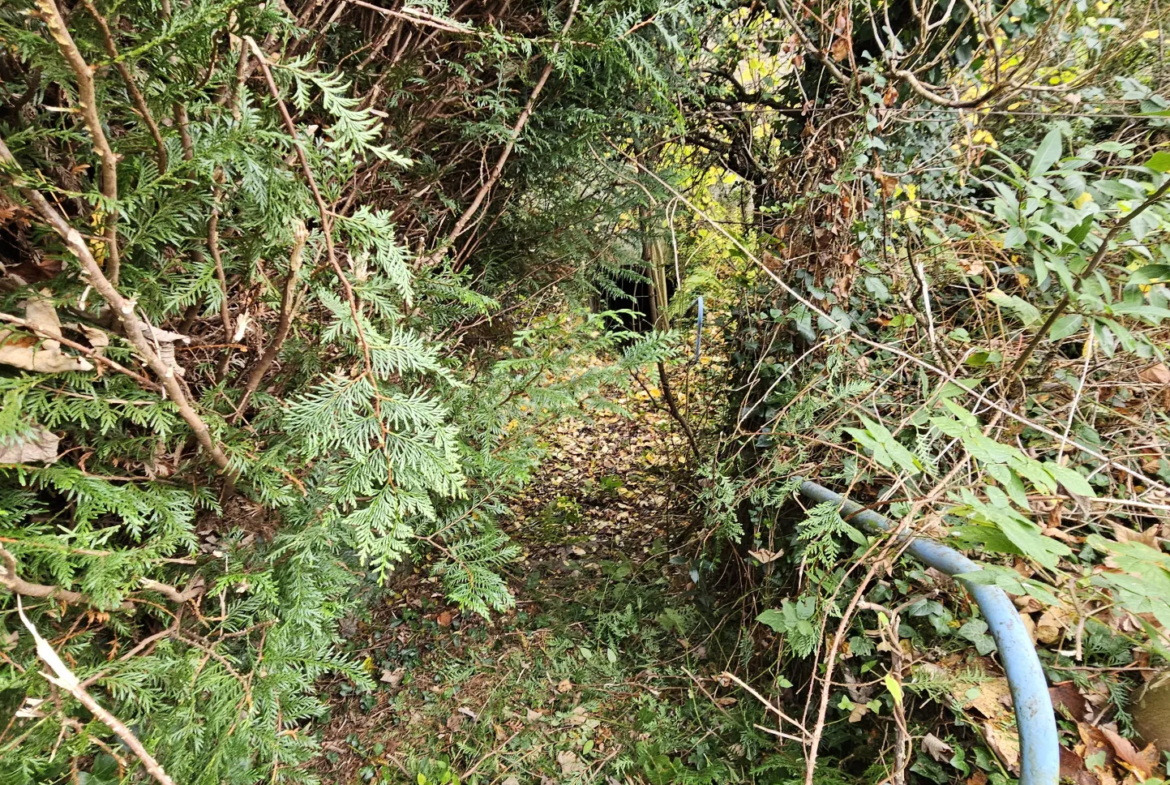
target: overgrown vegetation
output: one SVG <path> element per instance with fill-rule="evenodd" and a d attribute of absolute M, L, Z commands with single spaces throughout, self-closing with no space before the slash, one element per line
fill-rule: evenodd
<path fill-rule="evenodd" d="M 1020 773 L 1019 740 L 995 639 L 964 586 L 995 585 L 1011 595 L 1036 642 L 1061 723 L 1062 776 L 1079 783 L 1161 781 L 1167 715 L 1134 710 L 1156 696 L 1170 653 L 1169 519 L 1170 119 L 1162 8 L 1156 3 L 661 2 L 410 4 L 322 0 L 292 3 L 17 0 L 0 8 L 0 624 L 0 780 L 7 782 L 641 782 L 1009 782 Z M 955 582 L 903 555 L 907 540 L 868 530 L 834 504 L 800 499 L 801 478 L 813 479 L 890 518 L 898 529 L 968 552 L 984 569 Z"/>

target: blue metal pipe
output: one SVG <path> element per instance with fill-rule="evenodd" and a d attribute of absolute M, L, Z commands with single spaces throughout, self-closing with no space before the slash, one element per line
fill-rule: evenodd
<path fill-rule="evenodd" d="M 989 626 L 998 648 L 1014 702 L 1021 747 L 1021 785 L 1059 785 L 1059 742 L 1055 717 L 1044 673 L 1034 645 L 1014 605 L 1005 592 L 997 587 L 974 584 L 959 578 L 959 582 L 973 595 Z M 925 564 L 951 576 L 979 571 L 980 567 L 957 551 L 933 541 L 902 533 L 901 538 L 911 540 L 908 551 Z M 802 494 L 818 502 L 839 503 L 842 515 L 869 528 L 888 532 L 897 528 L 890 520 L 807 479 L 799 486 Z"/>

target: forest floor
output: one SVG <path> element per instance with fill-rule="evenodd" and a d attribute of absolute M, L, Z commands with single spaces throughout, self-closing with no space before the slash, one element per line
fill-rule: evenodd
<path fill-rule="evenodd" d="M 615 400 L 633 416 L 603 413 L 590 420 L 561 421 L 549 438 L 550 454 L 536 480 L 511 502 L 512 517 L 503 524 L 525 553 L 508 572 L 517 608 L 489 621 L 445 605 L 440 589 L 421 564 L 364 618 L 349 626 L 349 648 L 380 683 L 377 692 L 360 694 L 338 684 L 316 771 L 323 782 L 498 783 L 681 782 L 694 776 L 711 781 L 695 763 L 712 744 L 713 725 L 727 726 L 734 697 L 714 698 L 721 688 L 711 677 L 727 666 L 706 653 L 710 640 L 687 640 L 685 632 L 710 626 L 696 623 L 702 601 L 686 556 L 671 550 L 671 543 L 693 524 L 695 513 L 676 484 L 687 459 L 686 444 L 651 386 Z M 688 762 L 661 753 L 689 749 Z"/>

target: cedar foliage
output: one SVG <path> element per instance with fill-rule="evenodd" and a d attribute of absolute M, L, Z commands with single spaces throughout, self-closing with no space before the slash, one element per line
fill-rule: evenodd
<path fill-rule="evenodd" d="M 589 411 L 603 385 L 627 382 L 629 368 L 669 357 L 663 335 L 637 338 L 607 328 L 606 313 L 543 317 L 533 305 L 510 342 L 455 354 L 502 305 L 490 293 L 502 274 L 485 264 L 492 284 L 475 287 L 461 267 L 476 232 L 438 242 L 469 203 L 481 156 L 500 156 L 544 65 L 557 72 L 548 89 L 551 105 L 518 147 L 533 160 L 496 187 L 555 212 L 571 182 L 566 166 L 593 168 L 587 147 L 640 108 L 620 92 L 603 93 L 658 59 L 675 10 L 641 34 L 617 43 L 610 29 L 647 12 L 638 3 L 573 10 L 575 47 L 559 46 L 565 9 L 520 8 L 452 22 L 428 7 L 414 21 L 354 8 L 323 26 L 319 8 L 213 2 L 60 4 L 45 0 L 0 8 L 0 137 L 3 141 L 2 313 L 16 315 L 0 336 L 30 358 L 65 357 L 54 366 L 3 367 L 0 439 L 11 465 L 0 467 L 0 504 L 6 609 L 21 595 L 29 617 L 101 704 L 127 724 L 177 783 L 302 781 L 315 741 L 305 726 L 324 711 L 313 682 L 329 672 L 369 689 L 369 673 L 338 653 L 337 622 L 400 567 L 426 552 L 451 601 L 480 614 L 507 609 L 513 601 L 499 571 L 517 552 L 495 523 L 507 496 L 539 465 L 539 428 L 564 410 Z M 0 751 L 3 782 L 54 782 L 83 764 L 133 777 L 140 761 L 119 754 L 112 730 L 53 693 L 39 673 L 32 639 L 13 613 L 5 613 L 1 701 L 22 723 Z M 105 300 L 99 276 L 128 300 L 122 313 Z M 472 224 L 499 220 L 494 192 Z M 620 357 L 607 369 L 579 361 L 600 352 Z M 69 229 L 83 233 L 84 248 L 69 246 Z M 587 272 L 564 283 L 589 289 Z M 378 30 L 372 52 L 361 34 Z"/>

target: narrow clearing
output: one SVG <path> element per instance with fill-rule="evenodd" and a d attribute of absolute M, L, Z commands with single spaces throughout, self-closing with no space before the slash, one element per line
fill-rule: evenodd
<path fill-rule="evenodd" d="M 522 783 L 620 782 L 631 769 L 650 782 L 674 782 L 705 767 L 660 755 L 660 750 L 677 750 L 676 740 L 705 738 L 720 729 L 699 724 L 733 720 L 724 707 L 736 702 L 732 697 L 713 702 L 695 687 L 703 672 L 721 669 L 707 658 L 707 646 L 681 634 L 698 626 L 697 592 L 686 558 L 669 552 L 669 542 L 696 521 L 674 482 L 688 457 L 683 436 L 646 392 L 614 400 L 633 416 L 603 413 L 590 421 L 563 421 L 550 436 L 550 454 L 537 480 L 512 504 L 513 518 L 504 525 L 526 552 L 509 576 L 518 607 L 489 623 L 448 606 L 422 566 L 400 581 L 368 619 L 349 625 L 351 651 L 368 655 L 364 665 L 381 681 L 376 694 L 354 695 L 339 683 L 318 769 L 323 781 L 446 782 Z"/>

